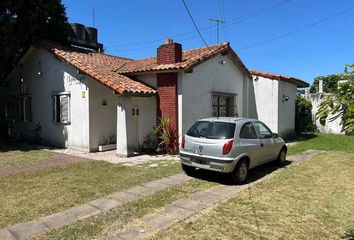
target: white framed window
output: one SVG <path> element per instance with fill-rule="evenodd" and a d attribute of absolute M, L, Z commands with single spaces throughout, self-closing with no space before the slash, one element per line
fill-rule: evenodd
<path fill-rule="evenodd" d="M 54 93 L 52 94 L 53 114 L 53 121 L 54 123 L 65 124 L 70 124 L 70 93 L 66 92 L 63 92 L 59 93 Z"/>
<path fill-rule="evenodd" d="M 238 116 L 236 100 L 236 94 L 225 93 L 217 92 L 212 92 L 211 94 L 212 98 L 212 102 L 213 116 L 216 117 L 236 117 Z"/>
<path fill-rule="evenodd" d="M 17 99 L 17 120 L 22 121 L 31 122 L 32 120 L 32 111 L 31 106 L 32 108 L 31 101 L 32 99 L 30 95 L 24 95 L 22 96 L 18 96 Z"/>

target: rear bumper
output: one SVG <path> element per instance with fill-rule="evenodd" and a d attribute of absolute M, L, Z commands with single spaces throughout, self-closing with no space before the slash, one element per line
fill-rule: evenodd
<path fill-rule="evenodd" d="M 239 159 L 240 158 L 222 158 L 207 156 L 195 154 L 188 152 L 181 151 L 180 154 L 180 159 L 183 164 L 194 167 L 213 171 L 229 173 L 233 171 Z"/>

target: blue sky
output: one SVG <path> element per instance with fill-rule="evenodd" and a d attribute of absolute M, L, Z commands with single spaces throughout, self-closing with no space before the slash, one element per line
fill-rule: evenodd
<path fill-rule="evenodd" d="M 207 20 L 211 18 L 222 18 L 227 22 L 220 27 L 220 42 L 229 41 L 232 47 L 238 54 L 249 69 L 262 70 L 297 77 L 311 83 L 314 77 L 329 74 L 342 72 L 345 64 L 354 63 L 354 31 L 353 27 L 354 13 L 354 0 L 348 0 L 204 0 L 186 0 L 190 10 L 207 43 L 211 45 L 216 43 L 216 31 L 215 24 Z M 66 8 L 67 14 L 70 22 L 78 22 L 89 26 L 93 26 L 93 7 L 95 11 L 95 26 L 99 30 L 98 37 L 100 42 L 104 44 L 107 53 L 132 58 L 141 58 L 156 55 L 156 49 L 164 40 L 169 37 L 182 44 L 184 49 L 205 46 L 195 31 L 181 0 L 132 0 L 128 1 L 118 0 L 62 0 Z M 322 20 L 324 21 L 311 27 L 310 25 Z M 333 16 L 347 10 L 349 10 L 341 15 Z M 264 42 L 278 37 L 282 37 L 271 41 Z M 283 36 L 294 31 L 296 33 Z"/>

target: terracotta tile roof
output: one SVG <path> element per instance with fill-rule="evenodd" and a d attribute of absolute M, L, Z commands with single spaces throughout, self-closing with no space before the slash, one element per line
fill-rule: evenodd
<path fill-rule="evenodd" d="M 224 43 L 212 46 L 199 48 L 183 51 L 182 56 L 182 61 L 174 64 L 157 64 L 156 57 L 134 60 L 91 51 L 75 47 L 64 46 L 54 42 L 46 40 L 40 42 L 40 46 L 46 49 L 59 58 L 69 63 L 82 72 L 97 80 L 118 93 L 121 94 L 125 93 L 152 94 L 156 93 L 156 90 L 145 84 L 131 78 L 131 76 L 137 73 L 164 71 L 175 71 L 182 70 L 187 71 L 218 54 L 229 54 L 235 62 L 245 74 L 251 75 L 248 70 L 237 55 L 228 44 L 230 43 Z"/>
<path fill-rule="evenodd" d="M 302 80 L 284 75 L 276 74 L 262 71 L 252 70 L 250 72 L 252 75 L 264 77 L 266 78 L 279 80 L 289 82 L 295 84 L 296 84 L 297 87 L 308 87 L 309 85 L 308 83 Z"/>
<path fill-rule="evenodd" d="M 232 49 L 229 45 L 229 43 L 221 43 L 223 44 L 214 45 L 209 47 L 205 47 L 182 51 L 182 61 L 177 63 L 171 64 L 157 64 L 156 57 L 152 57 L 128 62 L 117 71 L 118 72 L 124 74 L 129 74 L 136 73 L 157 71 L 161 71 L 182 70 L 187 71 L 198 65 L 203 62 L 218 54 L 223 53 L 229 52 L 230 54 L 239 65 L 243 69 L 245 73 L 249 74 L 249 72 L 235 52 Z"/>
<path fill-rule="evenodd" d="M 123 64 L 127 62 L 133 61 L 133 60 L 90 51 L 78 48 L 63 46 L 53 42 L 47 41 L 41 41 L 40 46 L 46 49 L 56 56 L 72 65 L 80 71 L 97 80 L 119 94 L 129 93 L 138 94 L 155 94 L 156 90 L 142 83 L 120 74 L 114 71 L 114 70 L 118 68 Z"/>

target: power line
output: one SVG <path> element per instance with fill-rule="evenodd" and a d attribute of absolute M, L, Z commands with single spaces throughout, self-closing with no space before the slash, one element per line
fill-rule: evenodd
<path fill-rule="evenodd" d="M 220 12 L 221 18 L 223 21 L 227 21 L 224 19 L 226 19 L 225 14 L 224 2 L 223 0 L 219 0 Z M 228 41 L 227 32 L 227 27 L 225 27 L 224 29 L 223 27 L 224 37 L 227 42 Z"/>
<path fill-rule="evenodd" d="M 294 0 L 284 0 L 278 3 L 258 10 L 254 11 L 248 13 L 226 21 L 223 19 L 226 23 L 222 28 L 225 29 L 227 24 L 231 25 L 243 22 L 263 14 L 270 10 L 271 10 L 287 3 Z M 149 43 L 160 42 L 164 40 L 164 38 L 158 38 L 160 39 L 156 39 L 145 41 L 126 44 L 114 45 L 107 47 L 111 49 L 117 47 L 121 47 L 132 46 L 148 44 Z M 172 38 L 179 37 L 187 35 L 192 35 L 196 34 L 196 31 L 192 31 L 188 32 L 171 35 L 169 36 Z M 216 30 L 214 26 L 210 27 L 201 28 L 202 31 L 213 29 Z"/>
<path fill-rule="evenodd" d="M 209 46 L 203 37 L 193 17 L 185 1 L 186 0 L 182 0 L 182 1 L 187 12 L 193 24 L 201 39 L 208 48 L 209 48 Z"/>
<path fill-rule="evenodd" d="M 332 15 L 321 19 L 317 21 L 307 25 L 303 26 L 291 31 L 266 40 L 260 41 L 238 49 L 235 49 L 238 51 L 243 50 L 254 47 L 255 46 L 263 44 L 277 40 L 288 36 L 304 30 L 315 26 L 319 24 L 324 22 L 329 21 L 329 20 L 344 14 L 353 10 L 354 10 L 354 7 L 352 7 L 347 9 Z"/>
<path fill-rule="evenodd" d="M 236 51 L 240 51 L 244 50 L 263 44 L 277 40 L 288 36 L 304 30 L 315 26 L 322 23 L 323 22 L 329 21 L 331 19 L 342 15 L 353 10 L 354 10 L 354 6 L 352 7 L 337 13 L 321 19 L 310 24 L 298 28 L 286 33 L 276 36 L 276 37 L 265 40 L 260 41 L 241 48 L 236 49 Z M 154 48 L 157 46 L 155 45 L 150 45 L 150 46 L 138 48 L 134 48 L 125 50 L 112 50 L 115 51 L 132 51 L 146 49 L 150 48 Z M 196 38 L 194 37 L 190 37 L 185 39 L 186 40 L 190 40 L 188 39 Z M 210 34 L 213 31 L 209 31 Z"/>
<path fill-rule="evenodd" d="M 210 52 L 210 53 L 214 53 L 212 49 L 209 46 L 203 37 L 194 19 L 194 18 L 191 13 L 187 5 L 185 0 L 182 0 L 182 1 L 189 16 L 193 24 L 201 39 L 204 43 Z M 221 62 L 218 62 L 215 58 L 211 58 L 214 60 L 219 63 L 220 63 L 224 60 L 221 59 Z M 217 54 L 215 57 L 218 58 Z"/>

